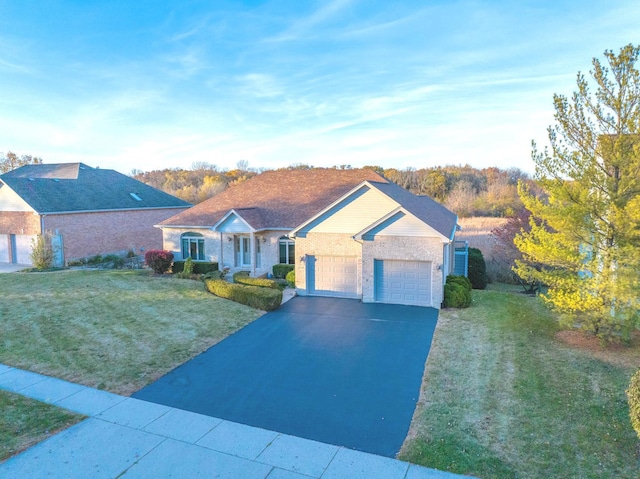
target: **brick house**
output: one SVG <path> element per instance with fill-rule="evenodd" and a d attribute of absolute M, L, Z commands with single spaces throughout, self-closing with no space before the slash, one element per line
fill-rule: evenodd
<path fill-rule="evenodd" d="M 68 261 L 100 254 L 127 252 L 130 248 L 138 254 L 146 249 L 162 249 L 162 235 L 154 225 L 190 207 L 189 203 L 113 170 L 93 168 L 81 163 L 27 165 L 0 175 L 0 262 L 30 264 L 32 238 L 45 232 L 52 232 L 58 255 L 56 259 L 56 264 L 64 264 Z"/>
<path fill-rule="evenodd" d="M 159 224 L 163 232 L 164 248 L 173 252 L 176 258 L 192 257 L 195 261 L 215 261 L 232 271 L 245 270 L 254 276 L 269 274 L 275 263 L 295 264 L 297 293 L 301 295 L 319 295 L 360 299 L 365 302 L 380 302 L 439 307 L 443 298 L 443 285 L 447 275 L 453 271 L 455 234 L 458 228 L 456 215 L 429 197 L 414 195 L 369 169 L 344 170 L 328 169 L 268 171 L 229 189 Z"/>

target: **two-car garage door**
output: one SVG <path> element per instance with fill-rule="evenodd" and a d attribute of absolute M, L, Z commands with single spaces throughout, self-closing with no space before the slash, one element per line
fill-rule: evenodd
<path fill-rule="evenodd" d="M 432 306 L 431 284 L 432 280 L 432 263 L 425 261 L 374 260 L 374 298 L 375 302 L 424 306 Z M 307 256 L 307 289 L 310 294 L 354 298 L 358 298 L 358 277 L 357 258 L 346 256 Z"/>
<path fill-rule="evenodd" d="M 376 302 L 424 306 L 432 306 L 431 289 L 432 263 L 423 261 L 376 260 L 374 260 L 374 296 Z"/>

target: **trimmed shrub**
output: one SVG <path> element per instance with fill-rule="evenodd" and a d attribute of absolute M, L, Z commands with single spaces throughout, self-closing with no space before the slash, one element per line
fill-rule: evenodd
<path fill-rule="evenodd" d="M 286 276 L 286 280 L 289 286 L 295 288 L 295 270 L 292 270 L 288 272 Z"/>
<path fill-rule="evenodd" d="M 238 272 L 233 275 L 233 279 L 234 283 L 238 283 L 246 285 L 262 287 L 275 289 L 279 289 L 279 286 L 278 282 L 270 279 L 262 278 L 255 278 L 251 277 L 245 272 Z"/>
<path fill-rule="evenodd" d="M 258 309 L 266 311 L 271 311 L 277 309 L 280 305 L 282 301 L 282 292 L 278 289 L 267 288 L 233 283 L 229 283 L 221 279 L 209 279 L 205 281 L 205 286 L 208 291 L 217 296 L 227 299 Z"/>
<path fill-rule="evenodd" d="M 222 271 L 218 270 L 214 270 L 207 273 L 203 275 L 203 280 L 210 279 L 224 279 L 224 275 Z"/>
<path fill-rule="evenodd" d="M 631 423 L 639 439 L 640 437 L 640 369 L 638 369 L 632 377 L 630 383 L 629 387 L 626 391 L 627 398 L 629 407 L 629 411 Z"/>
<path fill-rule="evenodd" d="M 468 282 L 460 280 L 460 278 L 466 278 L 458 276 L 449 276 L 444 287 L 444 298 L 442 306 L 446 308 L 465 308 L 471 306 L 471 289 Z"/>
<path fill-rule="evenodd" d="M 210 272 L 218 270 L 218 262 L 193 262 L 193 269 L 192 274 L 206 274 Z M 174 261 L 171 268 L 173 274 L 180 273 L 184 271 L 185 261 Z"/>
<path fill-rule="evenodd" d="M 473 289 L 485 289 L 488 282 L 488 278 L 486 270 L 486 263 L 482 253 L 478 248 L 469 248 L 468 253 L 468 277 L 471 282 Z"/>
<path fill-rule="evenodd" d="M 472 289 L 472 285 L 470 281 L 467 277 L 463 276 L 449 275 L 448 277 L 447 275 L 446 283 L 451 284 L 458 284 L 462 286 L 468 290 L 470 292 Z"/>
<path fill-rule="evenodd" d="M 174 256 L 171 252 L 164 250 L 148 250 L 145 254 L 145 261 L 148 266 L 157 274 L 162 274 L 166 273 L 169 269 L 173 260 Z"/>
<path fill-rule="evenodd" d="M 296 265 L 286 264 L 275 264 L 272 269 L 273 273 L 273 277 L 281 279 L 285 279 L 287 275 L 289 272 L 294 270 L 295 266 Z"/>

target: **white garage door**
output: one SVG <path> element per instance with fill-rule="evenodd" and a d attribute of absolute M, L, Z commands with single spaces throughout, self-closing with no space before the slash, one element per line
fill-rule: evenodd
<path fill-rule="evenodd" d="M 357 261 L 356 257 L 331 256 L 320 256 L 314 257 L 312 256 L 308 258 L 307 266 L 309 269 L 309 278 L 307 278 L 309 293 L 314 294 L 345 297 L 357 297 Z"/>
<path fill-rule="evenodd" d="M 428 262 L 415 261 L 375 260 L 374 276 L 375 286 L 375 301 L 386 303 L 425 306 L 432 306 L 431 295 L 431 285 L 432 263 Z"/>
<path fill-rule="evenodd" d="M 4 234 L 0 234 L 0 263 L 9 263 L 10 259 L 9 249 L 10 243 L 9 235 Z"/>
<path fill-rule="evenodd" d="M 36 237 L 31 235 L 13 235 L 14 241 L 14 262 L 18 264 L 25 264 L 30 265 L 32 262 L 31 257 L 33 241 Z"/>

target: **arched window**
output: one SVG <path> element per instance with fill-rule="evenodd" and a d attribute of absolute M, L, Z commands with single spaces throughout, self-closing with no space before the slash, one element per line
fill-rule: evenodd
<path fill-rule="evenodd" d="M 190 257 L 194 260 L 205 261 L 204 238 L 202 234 L 191 232 L 181 234 L 181 242 L 182 258 L 183 260 Z"/>
<path fill-rule="evenodd" d="M 279 262 L 283 264 L 295 264 L 295 244 L 293 240 L 287 236 L 282 236 L 279 240 Z"/>

